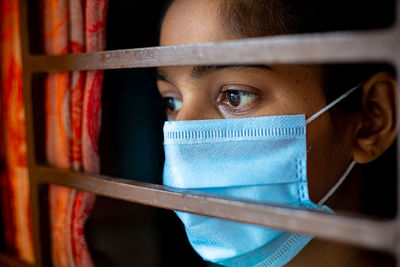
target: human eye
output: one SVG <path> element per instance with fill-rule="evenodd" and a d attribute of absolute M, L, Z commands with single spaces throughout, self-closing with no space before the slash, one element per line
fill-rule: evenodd
<path fill-rule="evenodd" d="M 230 86 L 225 86 L 221 88 L 220 104 L 223 108 L 227 109 L 231 109 L 236 111 L 250 108 L 250 107 L 257 98 L 257 94 L 254 92 L 256 89 L 248 86 L 240 85 L 228 85 Z"/>
<path fill-rule="evenodd" d="M 173 120 L 181 109 L 183 104 L 182 97 L 178 89 L 170 83 L 163 80 L 158 80 L 157 83 L 158 89 L 161 96 L 164 109 L 168 118 L 169 119 Z"/>
<path fill-rule="evenodd" d="M 178 98 L 170 97 L 164 97 L 163 99 L 167 110 L 167 114 L 179 112 L 179 111 L 182 107 L 183 103 L 182 100 L 176 99 Z"/>

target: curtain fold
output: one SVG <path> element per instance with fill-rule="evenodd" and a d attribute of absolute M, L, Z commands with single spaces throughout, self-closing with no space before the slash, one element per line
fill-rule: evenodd
<path fill-rule="evenodd" d="M 103 71 L 77 71 L 69 73 L 57 73 L 48 75 L 46 82 L 46 143 L 47 159 L 50 164 L 59 168 L 96 173 L 100 173 L 100 163 L 98 143 L 101 109 L 101 91 L 104 75 Z M 100 51 L 105 49 L 105 28 L 107 9 L 107 0 L 42 0 L 44 13 L 45 53 L 58 55 L 58 54 Z M 55 185 L 50 185 L 50 206 L 52 250 L 53 264 L 57 266 L 92 266 L 93 264 L 84 236 L 84 226 L 95 202 L 95 195 Z"/>
<path fill-rule="evenodd" d="M 3 223 L 6 242 L 7 251 L 30 263 L 34 263 L 34 258 L 29 199 L 29 180 L 28 176 L 24 102 L 23 94 L 22 79 L 20 27 L 19 12 L 19 1 L 15 0 L 0 0 L 0 46 L 1 50 L 0 55 L 1 64 L 0 79 L 0 96 L 1 122 L 0 126 L 1 138 L 0 144 L 1 162 L 1 186 Z"/>
<path fill-rule="evenodd" d="M 8 252 L 30 263 L 34 263 L 34 258 L 29 200 L 29 184 L 27 163 L 25 122 L 23 97 L 20 41 L 19 0 L 0 0 L 0 7 L 0 120 L 0 147 L 1 195 L 4 232 Z M 103 71 L 73 72 L 61 72 L 47 75 L 45 82 L 45 119 L 46 157 L 49 164 L 58 168 L 95 173 L 100 173 L 100 162 L 98 145 L 101 111 L 101 91 L 104 75 Z M 107 9 L 107 0 L 41 0 L 45 53 L 53 55 L 97 51 L 105 49 L 105 28 Z M 84 236 L 84 226 L 95 202 L 95 195 L 60 186 L 50 185 L 49 192 L 52 258 L 54 266 L 92 266 L 93 264 Z"/>

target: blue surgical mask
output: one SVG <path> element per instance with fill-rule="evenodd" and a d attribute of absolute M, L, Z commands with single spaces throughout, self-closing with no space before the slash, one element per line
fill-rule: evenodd
<path fill-rule="evenodd" d="M 339 181 L 317 205 L 310 200 L 308 191 L 306 161 L 306 125 L 359 87 L 355 87 L 307 120 L 304 115 L 273 116 L 238 119 L 184 121 L 169 121 L 164 124 L 164 134 L 165 162 L 163 180 L 165 185 L 178 188 L 211 193 L 244 199 L 331 212 L 329 208 L 321 204 L 332 194 L 354 166 L 354 161 L 349 167 Z M 287 263 L 311 240 L 311 236 L 290 233 L 252 225 L 180 212 L 176 212 L 184 224 L 189 241 L 194 249 L 204 260 L 228 266 L 281 266 Z"/>

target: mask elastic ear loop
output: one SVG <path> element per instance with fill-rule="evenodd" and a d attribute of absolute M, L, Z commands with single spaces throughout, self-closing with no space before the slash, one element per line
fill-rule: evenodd
<path fill-rule="evenodd" d="M 306 124 L 308 124 L 317 118 L 322 114 L 334 106 L 348 96 L 357 89 L 361 87 L 363 83 L 361 83 L 358 85 L 350 89 L 345 93 L 326 106 L 314 114 L 306 120 Z"/>
<path fill-rule="evenodd" d="M 352 161 L 346 169 L 342 176 L 339 179 L 336 183 L 327 193 L 317 204 L 320 206 L 324 204 L 329 198 L 338 188 L 344 181 L 347 177 L 353 168 L 356 164 L 356 163 L 353 159 Z"/>

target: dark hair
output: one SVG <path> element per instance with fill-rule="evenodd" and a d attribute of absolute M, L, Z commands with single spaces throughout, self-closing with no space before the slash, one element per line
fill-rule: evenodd
<path fill-rule="evenodd" d="M 228 29 L 227 34 L 234 38 L 241 37 L 255 37 L 299 33 L 309 33 L 333 31 L 373 29 L 391 26 L 394 21 L 395 1 L 387 0 L 379 2 L 368 0 L 244 0 L 223 0 L 220 6 L 219 17 L 224 28 Z M 365 81 L 375 73 L 382 71 L 388 71 L 395 75 L 394 68 L 387 64 L 324 64 L 324 90 L 329 103 L 349 89 Z M 350 112 L 357 110 L 361 107 L 361 90 L 358 90 L 339 105 L 341 111 Z"/>
<path fill-rule="evenodd" d="M 222 0 L 220 7 L 219 14 L 222 21 L 232 32 L 240 36 L 249 36 L 253 37 L 294 33 L 337 31 L 340 30 L 353 30 L 372 29 L 388 27 L 394 22 L 395 13 L 395 1 L 391 0 L 386 0 L 379 3 L 379 6 L 376 1 L 368 0 L 287 0 Z"/>

